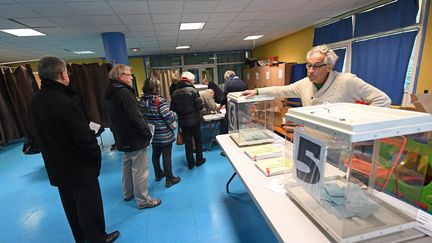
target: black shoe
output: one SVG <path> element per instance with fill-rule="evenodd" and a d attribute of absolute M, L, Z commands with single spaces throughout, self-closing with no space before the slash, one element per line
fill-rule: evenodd
<path fill-rule="evenodd" d="M 127 197 L 122 200 L 126 201 L 130 201 L 134 198 L 132 195 L 131 197 Z"/>
<path fill-rule="evenodd" d="M 201 162 L 197 162 L 196 165 L 198 167 L 202 165 L 206 162 L 206 158 L 203 158 Z"/>
<path fill-rule="evenodd" d="M 117 148 L 116 144 L 112 144 L 110 150 L 111 151 L 117 150 Z"/>
<path fill-rule="evenodd" d="M 113 232 L 108 234 L 107 238 L 106 238 L 105 242 L 108 243 L 114 242 L 118 237 L 120 233 L 119 231 L 115 231 Z"/>
<path fill-rule="evenodd" d="M 226 154 L 223 150 L 220 154 L 221 156 L 226 157 Z"/>
<path fill-rule="evenodd" d="M 193 169 L 194 165 L 195 167 L 195 162 L 194 164 L 188 164 L 188 166 L 189 170 Z"/>
<path fill-rule="evenodd" d="M 155 176 L 155 181 L 160 181 L 161 179 L 165 177 L 165 175 L 163 174 L 159 176 Z"/>
<path fill-rule="evenodd" d="M 165 187 L 169 188 L 170 187 L 180 182 L 181 180 L 181 178 L 179 177 L 175 177 L 174 175 L 174 177 L 167 179 L 166 182 Z"/>

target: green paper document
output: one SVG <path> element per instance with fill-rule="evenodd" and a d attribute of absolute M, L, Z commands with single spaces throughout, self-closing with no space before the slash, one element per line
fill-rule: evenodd
<path fill-rule="evenodd" d="M 253 160 L 258 161 L 256 160 L 271 158 L 283 156 L 282 149 L 279 148 L 272 144 L 265 144 L 267 145 L 262 145 L 247 147 L 243 151 Z"/>
<path fill-rule="evenodd" d="M 284 157 L 278 157 L 274 158 L 270 158 L 268 159 L 259 160 L 255 162 L 256 167 L 260 170 L 267 176 L 277 175 L 286 173 L 291 171 L 293 166 L 293 163 L 291 159 L 288 159 Z"/>

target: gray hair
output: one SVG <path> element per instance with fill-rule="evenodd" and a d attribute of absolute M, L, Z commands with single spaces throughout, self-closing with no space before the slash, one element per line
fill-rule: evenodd
<path fill-rule="evenodd" d="M 116 80 L 120 80 L 120 75 L 126 73 L 124 72 L 129 71 L 133 68 L 124 64 L 117 64 L 110 70 L 109 74 L 109 78 L 112 79 Z"/>
<path fill-rule="evenodd" d="M 57 57 L 51 56 L 45 56 L 39 60 L 37 67 L 40 78 L 43 79 L 57 80 L 59 78 L 59 74 L 62 72 L 67 70 L 67 67 L 65 61 Z"/>
<path fill-rule="evenodd" d="M 325 55 L 324 63 L 332 65 L 335 65 L 336 61 L 337 61 L 338 57 L 332 49 L 331 49 L 326 45 L 318 45 L 320 46 L 316 46 L 309 50 L 306 55 L 306 59 L 309 60 L 309 58 L 313 55 L 317 53 L 320 53 Z"/>
<path fill-rule="evenodd" d="M 231 70 L 227 70 L 224 75 L 224 79 L 227 80 L 231 77 L 234 76 L 236 76 L 236 73 L 235 72 Z"/>
<path fill-rule="evenodd" d="M 145 95 L 159 95 L 159 90 L 160 92 L 159 85 L 160 87 L 160 82 L 158 79 L 152 78 L 147 78 L 145 81 L 144 85 L 142 90 Z"/>

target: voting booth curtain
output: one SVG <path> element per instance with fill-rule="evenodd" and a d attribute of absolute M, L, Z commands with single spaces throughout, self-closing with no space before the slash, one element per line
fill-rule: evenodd
<path fill-rule="evenodd" d="M 30 65 L 24 65 L 17 67 L 13 72 L 12 68 L 0 68 L 0 146 L 24 137 L 31 139 L 34 137 L 30 126 L 29 117 L 28 106 L 35 92 L 39 89 L 31 68 Z"/>
<path fill-rule="evenodd" d="M 24 140 L 23 153 L 30 154 L 38 152 L 37 144 L 34 133 L 31 128 L 28 109 L 29 105 L 34 94 L 39 90 L 39 86 L 29 64 L 18 66 L 14 71 L 12 68 L 0 68 L 0 145 L 5 145 L 12 142 Z M 70 75 L 70 85 L 77 93 L 75 97 L 76 101 L 88 119 L 105 127 L 110 126 L 104 104 L 103 93 L 109 82 L 108 73 L 111 68 L 111 64 L 101 64 L 95 63 L 81 65 L 73 64 L 67 68 L 72 72 Z"/>

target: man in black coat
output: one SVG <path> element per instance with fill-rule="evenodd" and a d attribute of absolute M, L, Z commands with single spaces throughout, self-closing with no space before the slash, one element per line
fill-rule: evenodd
<path fill-rule="evenodd" d="M 42 155 L 51 185 L 58 187 L 61 200 L 71 229 L 76 242 L 113 242 L 119 236 L 119 232 L 115 231 L 109 234 L 105 233 L 105 225 L 102 200 L 98 178 L 101 166 L 101 152 L 94 133 L 89 127 L 89 122 L 73 99 L 75 93 L 69 86 L 69 77 L 65 62 L 57 57 L 43 57 L 38 64 L 38 70 L 41 80 L 41 90 L 33 98 L 30 105 L 30 112 L 31 120 L 40 144 Z"/>
<path fill-rule="evenodd" d="M 185 150 L 188 167 L 191 170 L 195 165 L 200 166 L 206 162 L 206 160 L 203 156 L 201 126 L 201 111 L 204 107 L 203 101 L 194 85 L 195 75 L 189 72 L 183 72 L 181 76 L 180 82 L 178 82 L 177 87 L 173 94 L 171 108 L 178 114 L 179 123 L 185 143 Z M 196 149 L 196 160 L 194 159 L 193 152 L 193 144 L 192 139 L 194 140 Z"/>
<path fill-rule="evenodd" d="M 110 127 L 114 135 L 117 150 L 124 152 L 122 174 L 123 195 L 124 201 L 130 201 L 135 197 L 138 209 L 151 208 L 155 207 L 161 204 L 161 200 L 151 198 L 148 191 L 148 185 L 149 167 L 147 155 L 147 147 L 149 146 L 152 135 L 140 109 L 132 87 L 132 78 L 131 67 L 123 64 L 116 64 L 109 73 L 110 82 L 105 92 L 106 107 L 111 121 Z"/>

